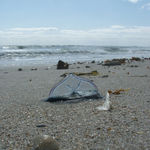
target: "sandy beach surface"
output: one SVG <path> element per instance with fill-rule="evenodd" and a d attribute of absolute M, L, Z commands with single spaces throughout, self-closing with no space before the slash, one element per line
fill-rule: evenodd
<path fill-rule="evenodd" d="M 33 150 L 33 139 L 39 135 L 48 135 L 54 138 L 59 144 L 61 150 L 130 150 L 134 149 L 139 150 L 146 150 L 150 149 L 150 60 L 143 60 L 137 61 L 128 62 L 124 64 L 116 66 L 103 66 L 98 62 L 90 62 L 70 64 L 69 69 L 61 70 L 57 70 L 56 66 L 34 66 L 22 67 L 22 71 L 18 71 L 18 67 L 1 67 L 0 70 L 0 150 Z M 100 74 L 95 76 L 85 75 L 83 77 L 87 78 L 94 82 L 98 88 L 101 95 L 105 97 L 107 90 L 129 89 L 117 95 L 113 94 L 110 95 L 110 99 L 112 103 L 112 107 L 110 111 L 99 111 L 95 108 L 102 105 L 105 99 L 83 101 L 76 103 L 54 103 L 44 102 L 43 99 L 47 98 L 51 88 L 62 79 L 61 75 L 65 73 L 70 73 L 74 72 L 83 73 L 94 71 L 97 70 Z M 34 67 L 33 70 L 30 69 Z"/>

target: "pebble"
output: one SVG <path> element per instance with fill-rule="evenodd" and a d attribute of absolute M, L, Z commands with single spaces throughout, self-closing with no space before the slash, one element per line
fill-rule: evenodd
<path fill-rule="evenodd" d="M 39 136 L 34 139 L 33 141 L 34 145 L 33 146 L 33 150 L 59 150 L 59 146 L 57 142 L 55 141 L 57 140 L 55 140 L 49 136 L 47 135 L 42 135 L 44 136 Z"/>
<path fill-rule="evenodd" d="M 22 68 L 18 68 L 18 71 L 22 71 L 23 69 Z"/>

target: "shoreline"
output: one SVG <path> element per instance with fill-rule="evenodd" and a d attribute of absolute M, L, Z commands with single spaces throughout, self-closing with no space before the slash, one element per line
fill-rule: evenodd
<path fill-rule="evenodd" d="M 48 61 L 42 61 L 40 60 L 39 62 L 41 63 L 37 63 L 39 61 L 34 62 L 35 61 L 30 61 L 30 60 L 25 63 L 26 62 L 22 63 L 20 63 L 18 62 L 17 64 L 17 60 L 13 65 L 13 63 L 15 60 L 10 63 L 9 60 L 4 63 L 5 62 L 1 62 L 0 67 L 1 68 L 7 68 L 12 67 L 10 68 L 21 67 L 31 67 L 29 66 L 35 67 L 50 66 L 48 67 L 56 65 L 59 60 L 62 60 L 60 59 L 58 59 L 58 60 L 54 62 Z M 111 60 L 115 59 L 117 60 L 121 59 L 132 60 L 132 58 L 138 58 L 142 60 L 149 59 L 150 59 L 150 57 L 145 57 L 133 56 L 125 57 L 115 56 L 117 57 L 112 57 L 97 59 L 99 58 L 95 59 L 94 58 L 90 59 L 81 61 L 81 60 L 66 61 L 67 57 L 66 59 L 61 59 L 63 60 L 61 61 L 65 61 L 70 64 L 74 64 L 79 62 L 84 63 L 89 63 L 93 61 L 98 62 L 96 63 L 100 63 L 103 62 L 107 60 Z M 20 59 L 19 61 L 21 61 Z"/>
<path fill-rule="evenodd" d="M 0 99 L 0 122 L 1 120 L 0 129 L 0 145 L 2 145 L 3 149 L 31 150 L 33 145 L 33 138 L 39 135 L 43 135 L 47 134 L 56 139 L 60 146 L 60 149 L 65 150 L 75 150 L 94 149 L 92 150 L 107 149 L 113 150 L 116 149 L 150 149 L 150 133 L 149 135 L 150 128 L 149 124 L 150 116 L 149 105 L 150 101 L 149 97 L 150 81 L 150 58 L 145 59 L 129 61 L 120 65 L 108 66 L 103 65 L 99 62 L 90 62 L 69 64 L 69 69 L 59 70 L 56 69 L 56 65 L 50 66 L 44 65 L 37 67 L 38 66 L 18 67 L 0 67 L 0 92 L 1 90 Z M 96 110 L 96 107 L 102 105 L 105 99 L 99 100 L 92 100 L 71 104 L 56 104 L 43 102 L 43 99 L 48 97 L 49 92 L 52 87 L 62 79 L 61 75 L 74 72 L 81 73 L 88 73 L 95 70 L 100 74 L 95 76 L 89 75 L 83 75 L 83 77 L 88 78 L 96 84 L 101 95 L 104 96 L 108 90 L 129 89 L 128 91 L 123 92 L 118 95 L 111 94 L 110 99 L 112 103 L 112 107 L 111 111 L 100 111 Z M 42 124 L 46 126 L 41 127 L 37 126 Z M 22 70 L 18 72 L 18 68 L 22 68 Z"/>

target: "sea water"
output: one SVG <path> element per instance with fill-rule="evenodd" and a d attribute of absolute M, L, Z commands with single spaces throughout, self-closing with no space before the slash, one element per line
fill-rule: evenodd
<path fill-rule="evenodd" d="M 91 61 L 93 60 L 98 61 L 102 61 L 108 59 L 118 58 L 122 58 L 141 57 L 139 58 L 146 57 L 150 57 L 150 47 L 123 46 L 93 46 L 73 45 L 25 45 L 27 46 L 21 45 L 4 45 L 0 46 L 0 66 L 20 66 L 41 65 L 45 64 L 49 65 L 53 65 L 57 63 L 60 60 L 70 63 L 77 62 Z"/>

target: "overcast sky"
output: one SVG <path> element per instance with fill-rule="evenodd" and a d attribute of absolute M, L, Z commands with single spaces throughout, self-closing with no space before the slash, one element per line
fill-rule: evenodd
<path fill-rule="evenodd" d="M 132 46 L 130 45 L 139 46 L 150 46 L 150 0 L 0 0 L 0 45 L 13 44 L 25 45 L 28 44 L 46 45 L 63 44 L 94 45 L 113 45 Z"/>

